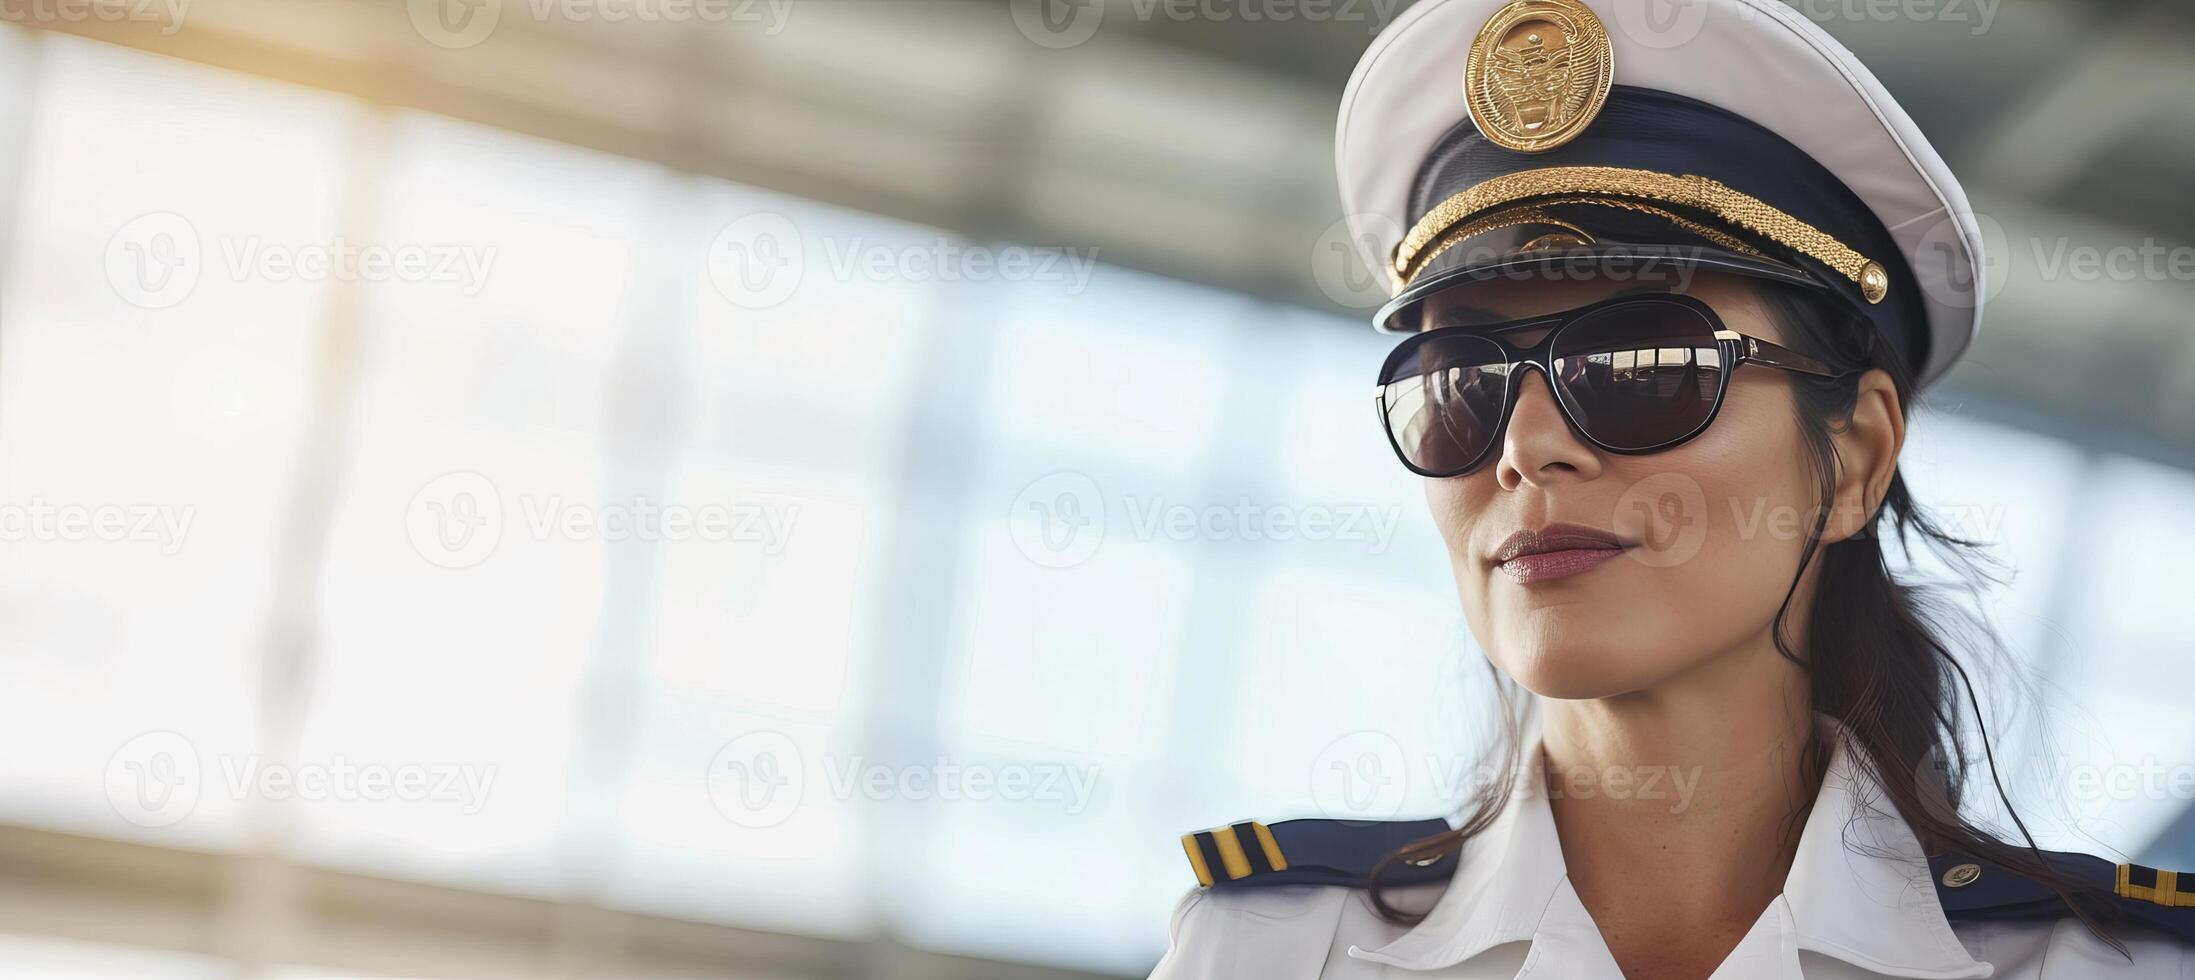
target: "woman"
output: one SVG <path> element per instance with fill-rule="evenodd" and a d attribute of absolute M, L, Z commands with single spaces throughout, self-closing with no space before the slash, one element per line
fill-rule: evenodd
<path fill-rule="evenodd" d="M 1913 399 L 1961 354 L 1978 324 L 1979 236 L 1957 181 L 1867 71 L 1815 27 L 1768 0 L 1700 0 L 1659 30 L 1613 0 L 1424 0 L 1374 42 L 1344 98 L 1338 164 L 1353 226 L 1397 288 L 1377 324 L 1403 336 L 1378 377 L 1379 415 L 1400 461 L 1419 476 L 1449 552 L 1466 621 L 1508 693 L 1502 771 L 1454 821 L 1241 823 L 1183 839 L 1199 883 L 1176 908 L 1159 977 L 1330 978 L 2195 977 L 2195 879 L 1994 838 L 1961 817 L 1962 736 L 1978 725 L 1970 681 L 1914 591 L 1890 577 L 1880 537 L 1886 529 L 1956 550 L 1917 508 L 1897 470 Z"/>

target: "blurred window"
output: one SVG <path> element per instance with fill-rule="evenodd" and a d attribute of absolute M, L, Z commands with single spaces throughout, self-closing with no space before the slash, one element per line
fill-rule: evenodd
<path fill-rule="evenodd" d="M 0 300 L 0 746 L 0 821 L 183 848 L 270 847 L 308 864 L 688 919 L 1121 972 L 1147 969 L 1188 876 L 1177 835 L 1245 818 L 1441 813 L 1462 789 L 1486 692 L 1421 488 L 1381 442 L 1364 384 L 1388 343 L 1354 319 L 1307 313 L 1050 250 L 984 242 L 537 140 L 48 35 L 31 92 Z M 1999 758 L 2053 759 L 2009 779 L 2050 811 L 2029 820 L 2050 847 L 2114 846 L 2161 864 L 2187 815 L 2186 740 L 2138 719 L 2176 716 L 2195 675 L 2179 620 L 2183 529 L 2129 521 L 2195 510 L 2189 473 L 1962 415 L 1922 415 L 1905 463 L 1916 494 L 1955 530 L 1996 544 L 2018 573 L 2010 587 L 1977 598 L 2021 662 L 2041 669 L 2062 745 L 2008 723 Z M 45 976 L 202 976 L 197 959 L 0 938 L 0 961 Z M 424 774 L 430 794 L 267 791 L 266 766 Z M 2093 769 L 2106 783 L 2086 795 L 2059 788 Z"/>

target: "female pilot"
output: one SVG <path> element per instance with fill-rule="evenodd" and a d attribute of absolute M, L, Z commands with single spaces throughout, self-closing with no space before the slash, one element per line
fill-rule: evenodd
<path fill-rule="evenodd" d="M 1498 778 L 1450 821 L 1242 823 L 1183 838 L 1198 884 L 1176 905 L 1158 978 L 1731 978 L 2195 978 L 2195 879 L 1994 837 L 1960 815 L 1974 688 L 1926 605 L 1885 566 L 1884 531 L 1958 552 L 1916 505 L 1897 469 L 1913 399 L 1951 366 L 1977 329 L 1981 267 L 1976 222 L 1955 177 L 1871 74 L 1818 28 L 1773 0 L 1692 0 L 1669 7 L 1614 0 L 1423 0 L 1374 41 L 1342 100 L 1337 163 L 1352 230 L 1397 291 L 1376 322 L 1402 338 L 1379 372 L 1375 402 L 1397 457 L 1419 476 L 1446 544 L 1465 617 L 1504 691 Z M 1616 792 L 1664 772 L 1690 792 Z"/>

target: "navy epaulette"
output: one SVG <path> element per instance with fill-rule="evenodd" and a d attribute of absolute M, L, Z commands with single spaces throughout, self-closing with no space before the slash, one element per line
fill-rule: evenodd
<path fill-rule="evenodd" d="M 1182 836 L 1182 844 L 1200 885 L 1326 884 L 1366 888 L 1378 863 L 1407 844 L 1450 831 L 1446 820 L 1436 818 L 1413 821 L 1365 821 L 1299 818 L 1270 825 L 1249 821 Z M 1404 884 L 1447 879 L 1455 869 L 1454 853 L 1422 864 L 1397 860 L 1382 877 L 1382 884 Z"/>
<path fill-rule="evenodd" d="M 2045 862 L 2072 881 L 2095 889 L 2100 895 L 2114 896 L 2127 921 L 2191 942 L 2195 941 L 2195 873 L 2184 886 L 2178 873 L 2129 864 L 2118 864 L 2090 855 L 2067 852 L 2042 852 Z M 1980 858 L 1955 853 L 1931 857 L 1930 864 L 1939 898 L 1947 916 L 1954 921 L 2053 918 L 2072 914 L 2063 899 L 2043 884 Z"/>

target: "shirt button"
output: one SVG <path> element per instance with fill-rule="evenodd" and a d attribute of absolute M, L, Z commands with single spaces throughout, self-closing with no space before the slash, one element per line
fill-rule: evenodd
<path fill-rule="evenodd" d="M 1945 872 L 1942 879 L 1944 885 L 1954 888 L 1964 887 L 1971 884 L 1979 878 L 1982 870 L 1978 864 L 1967 863 L 1954 866 Z"/>

